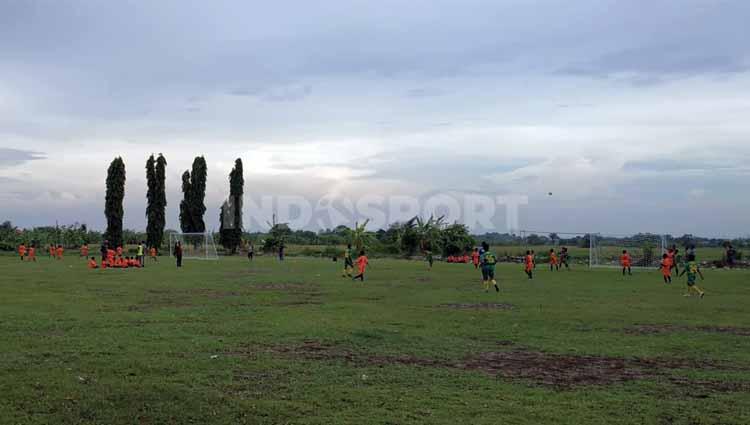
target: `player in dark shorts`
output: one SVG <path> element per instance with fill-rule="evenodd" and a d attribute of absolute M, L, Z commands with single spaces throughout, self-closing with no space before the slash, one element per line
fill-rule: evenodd
<path fill-rule="evenodd" d="M 562 247 L 561 250 L 559 260 L 560 265 L 565 267 L 568 270 L 570 270 L 569 261 L 569 253 L 567 247 Z"/>

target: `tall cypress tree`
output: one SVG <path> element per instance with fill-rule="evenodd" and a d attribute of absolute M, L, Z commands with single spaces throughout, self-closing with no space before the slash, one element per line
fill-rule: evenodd
<path fill-rule="evenodd" d="M 233 207 L 233 217 L 227 217 L 226 211 L 227 203 L 221 207 L 221 228 L 220 232 L 221 242 L 225 249 L 230 250 L 234 254 L 241 243 L 242 231 L 242 211 L 244 188 L 244 182 L 242 161 L 239 157 L 235 162 L 235 166 L 229 174 L 230 190 L 230 200 Z M 231 220 L 231 224 L 226 222 L 227 219 Z"/>
<path fill-rule="evenodd" d="M 106 238 L 109 242 L 111 246 L 122 246 L 123 242 L 123 204 L 126 176 L 124 163 L 121 157 L 117 157 L 110 164 L 106 181 L 105 212 L 107 223 Z"/>
<path fill-rule="evenodd" d="M 148 191 L 147 192 L 147 205 L 146 214 L 148 223 L 147 226 L 147 246 L 160 247 L 163 241 L 164 230 L 165 226 L 166 202 L 165 184 L 166 160 L 161 153 L 156 160 L 152 154 L 146 162 L 146 171 Z"/>
<path fill-rule="evenodd" d="M 180 213 L 179 217 L 180 221 L 180 226 L 183 233 L 192 232 L 193 228 L 191 210 L 191 199 L 192 193 L 190 177 L 190 173 L 187 169 L 182 176 L 182 185 L 183 199 L 180 204 Z"/>
<path fill-rule="evenodd" d="M 187 170 L 182 174 L 182 182 L 183 200 L 180 205 L 180 220 L 181 228 L 184 233 L 200 233 L 205 232 L 205 227 L 204 216 L 206 209 L 204 201 L 205 197 L 207 170 L 205 159 L 201 156 L 195 158 L 192 168 L 192 172 Z"/>
<path fill-rule="evenodd" d="M 147 246 L 155 246 L 156 219 L 155 214 L 155 203 L 157 187 L 155 168 L 155 159 L 153 154 L 149 156 L 149 157 L 146 163 L 147 197 L 146 215 L 147 221 L 147 226 L 146 230 L 147 234 Z"/>
<path fill-rule="evenodd" d="M 166 226 L 166 209 L 167 205 L 166 192 L 166 170 L 167 162 L 164 156 L 160 153 L 156 161 L 155 171 L 156 183 L 156 194 L 154 202 L 154 219 L 155 223 L 154 240 L 154 245 L 151 246 L 161 247 L 164 237 L 164 230 Z"/>
<path fill-rule="evenodd" d="M 200 156 L 195 158 L 192 168 L 191 179 L 191 215 L 194 228 L 193 232 L 205 232 L 205 226 L 204 215 L 206 210 L 205 203 L 205 197 L 207 173 L 207 166 L 204 157 Z"/>

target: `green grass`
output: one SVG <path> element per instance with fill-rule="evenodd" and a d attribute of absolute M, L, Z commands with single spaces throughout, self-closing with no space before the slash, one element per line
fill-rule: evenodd
<path fill-rule="evenodd" d="M 663 285 L 658 271 L 641 271 L 626 279 L 614 270 L 577 270 L 552 274 L 540 267 L 530 283 L 516 264 L 497 267 L 503 293 L 484 293 L 472 266 L 439 263 L 429 272 L 424 263 L 395 260 L 374 260 L 364 285 L 340 278 L 339 262 L 294 257 L 282 264 L 266 256 L 251 264 L 239 257 L 213 262 L 190 261 L 179 271 L 166 257 L 142 270 L 87 271 L 83 261 L 69 257 L 61 263 L 43 258 L 33 265 L 4 255 L 0 265 L 0 424 L 161 424 L 165 423 L 436 424 L 745 424 L 750 423 L 750 395 L 747 391 L 722 389 L 722 382 L 750 389 L 750 337 L 700 327 L 750 328 L 750 272 L 706 269 L 706 299 L 682 298 L 683 284 Z M 559 376 L 572 371 L 555 365 L 519 376 L 514 365 L 488 372 L 465 366 L 465 360 L 493 352 L 562 354 L 573 360 L 585 355 L 603 356 L 612 361 L 635 358 L 716 362 L 712 367 L 660 368 L 641 378 L 617 383 L 545 385 L 542 375 Z M 443 304 L 512 303 L 513 309 L 452 309 Z M 624 332 L 625 327 L 673 324 L 669 332 L 640 334 Z"/>

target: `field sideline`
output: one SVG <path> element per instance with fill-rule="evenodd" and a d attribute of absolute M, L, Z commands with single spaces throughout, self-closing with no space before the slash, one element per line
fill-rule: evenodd
<path fill-rule="evenodd" d="M 72 255 L 60 262 L 41 257 L 36 264 L 20 262 L 16 257 L 0 256 L 0 424 L 160 424 L 164 423 L 435 424 L 634 424 L 749 424 L 750 416 L 750 271 L 704 270 L 706 299 L 684 298 L 684 278 L 665 287 L 657 270 L 636 272 L 629 279 L 610 269 L 592 271 L 579 265 L 571 272 L 550 273 L 540 264 L 534 281 L 527 280 L 519 265 L 498 265 L 501 294 L 482 292 L 478 272 L 470 266 L 439 263 L 429 272 L 424 262 L 375 258 L 364 285 L 340 277 L 342 263 L 295 256 L 282 263 L 264 256 L 251 263 L 241 257 L 209 261 L 189 261 L 178 271 L 168 257 L 142 270 L 86 270 L 84 261 Z"/>

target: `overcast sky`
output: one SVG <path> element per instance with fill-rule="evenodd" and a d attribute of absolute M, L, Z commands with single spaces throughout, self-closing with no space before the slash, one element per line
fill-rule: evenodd
<path fill-rule="evenodd" d="M 177 209 L 181 198 L 179 176 L 199 154 L 208 161 L 207 218 L 210 227 L 217 227 L 218 207 L 228 191 L 227 177 L 236 156 L 245 162 L 246 192 L 251 195 L 298 195 L 315 202 L 325 194 L 354 199 L 366 194 L 420 196 L 442 192 L 528 195 L 530 203 L 520 210 L 520 227 L 553 231 L 651 232 L 739 235 L 750 234 L 750 24 L 750 1 L 471 0 L 210 2 L 136 1 L 132 2 L 0 0 L 0 218 L 25 226 L 79 222 L 103 229 L 104 179 L 111 158 L 122 155 L 127 167 L 125 227 L 145 229 L 145 162 L 149 153 L 164 153 L 168 161 L 168 226 L 178 228 Z M 505 231 L 505 221 L 500 217 L 494 230 Z"/>

